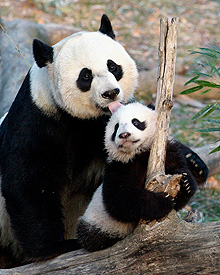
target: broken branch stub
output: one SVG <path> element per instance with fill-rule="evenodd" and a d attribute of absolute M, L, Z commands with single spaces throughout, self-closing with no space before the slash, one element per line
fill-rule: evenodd
<path fill-rule="evenodd" d="M 175 69 L 177 42 L 177 33 L 179 18 L 172 18 L 170 25 L 167 17 L 160 20 L 160 32 L 159 55 L 159 65 L 157 83 L 157 87 L 156 110 L 158 114 L 155 138 L 152 144 L 149 158 L 147 175 L 146 188 L 150 190 L 167 192 L 174 197 L 177 193 L 179 189 L 179 182 L 182 175 L 165 175 L 165 167 L 166 145 L 168 139 L 170 116 L 171 110 L 173 105 L 172 101 Z"/>

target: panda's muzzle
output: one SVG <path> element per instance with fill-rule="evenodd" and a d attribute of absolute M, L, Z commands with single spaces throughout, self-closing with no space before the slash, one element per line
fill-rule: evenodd
<path fill-rule="evenodd" d="M 114 88 L 116 89 L 110 90 L 107 91 L 102 94 L 102 97 L 105 99 L 115 100 L 117 96 L 118 96 L 120 92 L 119 88 Z"/>

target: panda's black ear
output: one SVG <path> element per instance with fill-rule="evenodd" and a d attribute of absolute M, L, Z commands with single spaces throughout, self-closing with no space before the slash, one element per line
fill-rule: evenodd
<path fill-rule="evenodd" d="M 107 35 L 113 39 L 115 39 L 115 35 L 110 21 L 107 15 L 105 14 L 103 14 L 101 20 L 101 24 L 99 30 L 102 33 Z"/>
<path fill-rule="evenodd" d="M 40 40 L 34 39 L 33 42 L 33 52 L 34 58 L 38 66 L 39 67 L 41 68 L 46 66 L 48 63 L 52 63 L 53 61 L 53 48 L 42 42 Z"/>

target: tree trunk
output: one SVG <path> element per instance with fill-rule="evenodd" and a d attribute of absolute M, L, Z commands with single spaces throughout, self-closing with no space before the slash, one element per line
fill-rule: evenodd
<path fill-rule="evenodd" d="M 134 233 L 112 247 L 98 252 L 89 253 L 82 250 L 65 254 L 47 262 L 32 264 L 8 270 L 0 270 L 0 274 L 8 275 L 19 274 L 25 275 L 40 274 L 51 274 L 55 275 L 70 274 L 158 274 L 185 274 L 202 274 L 206 275 L 211 274 L 220 274 L 220 222 L 214 222 L 203 224 L 188 223 L 182 220 L 181 222 L 174 211 L 169 214 L 167 218 L 160 222 L 154 222 L 148 225 L 142 224 L 138 226 Z"/>

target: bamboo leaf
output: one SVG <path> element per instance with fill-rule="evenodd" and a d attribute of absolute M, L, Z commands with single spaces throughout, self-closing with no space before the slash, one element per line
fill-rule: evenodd
<path fill-rule="evenodd" d="M 196 80 L 195 83 L 203 87 L 209 87 L 216 88 L 220 88 L 220 85 L 216 84 L 213 82 L 211 82 L 203 80 Z"/>
<path fill-rule="evenodd" d="M 186 82 L 184 86 L 185 86 L 193 82 L 201 76 L 198 75 L 194 77 L 193 78 Z"/>
<path fill-rule="evenodd" d="M 219 49 L 216 45 L 212 45 L 219 54 L 220 54 L 220 47 Z"/>
<path fill-rule="evenodd" d="M 181 94 L 189 94 L 197 91 L 203 88 L 201 87 L 203 86 L 195 86 L 197 87 L 193 87 L 185 90 L 180 93 Z"/>
<path fill-rule="evenodd" d="M 211 53 L 207 53 L 198 51 L 194 51 L 190 53 L 193 54 L 201 54 L 212 58 L 216 58 L 216 55 Z"/>
<path fill-rule="evenodd" d="M 202 115 L 215 105 L 217 103 L 211 103 L 209 104 L 198 112 L 197 114 L 192 117 L 192 121 L 193 120 L 197 118 Z"/>
<path fill-rule="evenodd" d="M 201 117 L 204 118 L 206 117 L 216 110 L 217 107 L 215 106 L 211 108 Z"/>
<path fill-rule="evenodd" d="M 212 90 L 210 89 L 208 89 L 204 91 L 201 93 L 201 95 L 206 93 Z"/>
<path fill-rule="evenodd" d="M 220 128 L 206 128 L 208 129 L 204 129 L 196 130 L 199 132 L 215 132 L 220 131 Z"/>
<path fill-rule="evenodd" d="M 215 119 L 206 119 L 207 122 L 215 123 L 216 124 L 220 124 L 220 118 L 219 120 Z"/>
<path fill-rule="evenodd" d="M 210 48 L 199 48 L 200 50 L 210 52 L 214 54 L 220 55 L 220 51 L 216 50 L 218 49 Z M 214 46 L 213 44 L 212 46 Z"/>
<path fill-rule="evenodd" d="M 220 145 L 218 146 L 213 150 L 208 154 L 210 154 L 214 153 L 218 151 L 220 151 Z"/>

